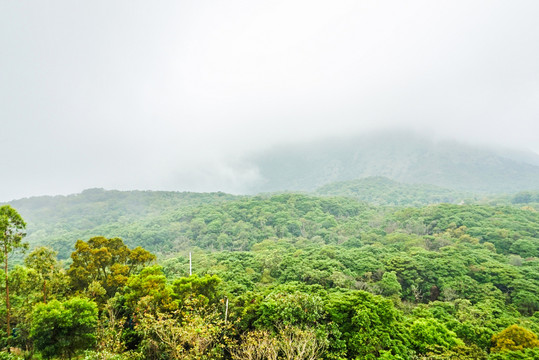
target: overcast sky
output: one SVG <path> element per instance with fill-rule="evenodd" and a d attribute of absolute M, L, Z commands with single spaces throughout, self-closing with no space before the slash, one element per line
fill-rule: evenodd
<path fill-rule="evenodd" d="M 74 193 L 90 187 L 167 190 L 236 191 L 256 175 L 251 168 L 240 172 L 234 165 L 243 155 L 283 142 L 305 141 L 331 135 L 362 133 L 381 128 L 411 128 L 435 135 L 539 151 L 539 1 L 431 1 L 310 1 L 199 1 L 95 1 L 16 1 L 0 1 L 0 112 L 2 155 L 0 159 L 0 202 L 31 195 Z"/>

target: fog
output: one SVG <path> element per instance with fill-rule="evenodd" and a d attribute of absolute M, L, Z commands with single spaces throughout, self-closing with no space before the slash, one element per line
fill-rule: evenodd
<path fill-rule="evenodd" d="M 244 157 L 282 143 L 307 142 L 330 136 L 361 134 L 387 129 L 416 130 L 430 137 L 461 140 L 470 143 L 510 147 L 539 152 L 539 1 L 533 1 L 268 1 L 15 1 L 0 3 L 0 110 L 2 153 L 0 160 L 0 202 L 33 195 L 74 193 L 86 188 L 176 190 L 241 192 L 245 185 L 257 180 L 257 169 L 241 166 Z"/>

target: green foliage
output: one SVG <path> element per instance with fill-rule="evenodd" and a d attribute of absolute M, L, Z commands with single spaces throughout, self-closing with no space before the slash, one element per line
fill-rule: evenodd
<path fill-rule="evenodd" d="M 528 238 L 525 238 L 514 241 L 508 251 L 513 254 L 517 254 L 524 258 L 539 257 L 539 240 L 535 238 L 530 239 Z"/>
<path fill-rule="evenodd" d="M 400 298 L 402 287 L 400 283 L 398 282 L 396 274 L 393 270 L 388 272 L 385 272 L 381 280 L 377 284 L 380 289 L 381 294 L 388 297 L 392 296 L 396 296 Z"/>
<path fill-rule="evenodd" d="M 456 334 L 446 328 L 446 326 L 441 322 L 432 318 L 428 318 L 424 319 L 418 319 L 413 322 L 410 327 L 410 334 L 413 345 L 416 351 L 424 355 L 429 350 L 439 348 L 443 348 L 445 351 L 451 349 L 458 345 L 463 345 L 462 341 L 457 338 Z"/>
<path fill-rule="evenodd" d="M 139 247 L 131 250 L 125 245 L 121 239 L 117 238 L 108 239 L 104 237 L 93 237 L 87 243 L 81 240 L 77 240 L 74 251 L 71 256 L 73 261 L 69 269 L 68 273 L 71 279 L 73 287 L 78 290 L 85 290 L 93 283 L 98 283 L 100 287 L 104 289 L 109 297 L 113 296 L 118 289 L 126 284 L 130 274 L 135 272 L 141 268 L 146 264 L 154 260 L 155 256 L 147 251 Z"/>
<path fill-rule="evenodd" d="M 535 191 L 536 192 L 530 191 L 523 191 L 516 194 L 511 198 L 511 202 L 515 204 L 539 203 L 539 192 Z"/>
<path fill-rule="evenodd" d="M 59 356 L 63 358 L 72 358 L 79 350 L 83 350 L 92 346 L 95 341 L 95 330 L 97 325 L 98 315 L 97 307 L 95 303 L 85 299 L 77 298 L 73 298 L 62 303 L 56 300 L 53 300 L 47 304 L 37 304 L 32 315 L 32 320 L 31 336 L 34 341 L 35 346 L 45 358 L 51 358 L 54 356 Z"/>
<path fill-rule="evenodd" d="M 324 185 L 316 190 L 314 194 L 328 196 L 340 196 L 352 198 L 362 201 L 377 205 L 418 206 L 440 203 L 458 203 L 469 198 L 473 198 L 471 194 L 456 191 L 436 186 L 424 184 L 410 184 L 402 183 L 379 176 L 377 177 L 370 177 L 341 182 L 336 182 Z"/>
<path fill-rule="evenodd" d="M 221 280 L 218 276 L 214 275 L 213 276 L 207 275 L 199 278 L 196 274 L 189 277 L 177 279 L 173 282 L 172 287 L 174 295 L 184 303 L 186 302 L 193 301 L 197 304 L 204 306 L 215 303 L 221 299 L 221 294 L 218 288 Z"/>
<path fill-rule="evenodd" d="M 145 359 L 143 354 L 137 352 L 129 351 L 119 354 L 108 352 L 110 351 L 86 351 L 84 355 L 83 360 L 141 360 Z"/>
<path fill-rule="evenodd" d="M 10 339 L 11 333 L 11 315 L 9 291 L 8 262 L 9 254 L 18 249 L 25 249 L 28 247 L 27 243 L 23 243 L 22 240 L 26 234 L 23 232 L 26 226 L 26 224 L 17 211 L 8 205 L 0 206 L 0 252 L 4 261 L 5 294 L 7 338 Z"/>
<path fill-rule="evenodd" d="M 338 293 L 331 294 L 328 304 L 328 311 L 332 319 L 339 327 L 341 334 L 330 347 L 344 346 L 346 358 L 376 359 L 388 352 L 395 358 L 407 358 L 410 336 L 402 321 L 402 317 L 389 300 L 361 291 Z"/>
<path fill-rule="evenodd" d="M 250 344 L 253 356 L 261 355 L 254 348 L 258 341 L 276 349 L 276 356 L 285 357 L 286 351 L 299 359 L 297 344 L 302 343 L 317 349 L 316 356 L 326 359 L 486 359 L 493 336 L 514 323 L 538 333 L 538 321 L 539 263 L 535 254 L 539 230 L 539 215 L 530 208 L 508 206 L 509 197 L 496 200 L 507 205 L 463 205 L 443 204 L 414 208 L 372 206 L 347 198 L 316 197 L 298 194 L 280 194 L 250 197 L 232 197 L 194 194 L 186 207 L 173 205 L 178 198 L 161 199 L 144 216 L 141 208 L 126 212 L 128 220 L 112 216 L 109 228 L 105 213 L 120 215 L 121 210 L 111 208 L 110 196 L 117 198 L 121 193 L 97 191 L 63 200 L 81 199 L 80 208 L 90 200 L 93 207 L 100 203 L 104 214 L 95 218 L 97 229 L 106 229 L 105 234 L 127 234 L 128 244 L 150 246 L 167 252 L 171 249 L 182 250 L 174 257 L 170 255 L 157 266 L 146 266 L 153 256 L 140 247 L 131 249 L 118 238 L 94 237 L 77 243 L 70 269 L 71 290 L 66 285 L 64 272 L 51 249 L 38 248 L 25 259 L 25 266 L 14 267 L 8 274 L 13 308 L 11 321 L 15 329 L 11 344 L 31 353 L 33 344 L 29 333 L 36 331 L 35 322 L 28 314 L 38 314 L 38 308 L 56 303 L 58 324 L 69 318 L 59 304 L 76 295 L 89 297 L 99 304 L 101 315 L 97 327 L 89 332 L 98 340 L 86 356 L 93 359 L 164 358 L 223 358 Z M 490 357 L 531 355 L 535 349 L 493 351 Z M 194 276 L 188 276 L 188 252 L 192 252 Z M 130 193 L 118 202 L 123 206 L 129 197 L 142 195 Z M 71 245 L 76 237 L 66 230 Z M 49 304 L 36 304 L 46 298 Z M 7 316 L 0 310 L 0 321 Z"/>
<path fill-rule="evenodd" d="M 314 327 L 323 321 L 325 314 L 325 305 L 321 297 L 317 295 L 296 291 L 290 293 L 278 291 L 272 292 L 263 299 L 260 304 L 258 310 L 258 319 L 254 325 L 269 329 L 275 329 L 281 326 Z"/>
<path fill-rule="evenodd" d="M 531 348 L 533 349 L 528 349 L 513 351 L 505 351 L 493 353 L 489 356 L 489 360 L 527 360 L 532 359 L 534 360 L 539 359 L 539 348 Z"/>
<path fill-rule="evenodd" d="M 40 279 L 42 291 L 42 300 L 46 303 L 48 298 L 63 297 L 67 290 L 69 280 L 65 271 L 57 261 L 57 252 L 47 247 L 37 247 L 24 259 L 25 266 L 30 269 L 34 269 L 38 275 Z"/>
<path fill-rule="evenodd" d="M 157 310 L 161 311 L 174 309 L 176 306 L 172 297 L 172 289 L 167 284 L 167 280 L 160 266 L 145 267 L 139 274 L 130 277 L 123 291 L 123 297 L 127 306 L 133 311 L 134 311 L 139 301 L 143 298 L 147 298 L 149 303 Z"/>
<path fill-rule="evenodd" d="M 492 340 L 493 346 L 491 349 L 492 352 L 509 351 L 517 351 L 529 348 L 534 348 L 539 347 L 539 341 L 536 335 L 532 332 L 524 328 L 517 325 L 512 325 L 497 334 L 493 335 Z"/>
<path fill-rule="evenodd" d="M 59 259 L 69 259 L 75 239 L 88 239 L 97 235 L 108 237 L 122 237 L 131 248 L 139 245 L 153 252 L 167 253 L 179 250 L 178 245 L 183 241 L 174 236 L 174 225 L 169 222 L 170 213 L 184 212 L 191 208 L 205 204 L 214 204 L 238 198 L 234 196 L 222 193 L 205 193 L 142 191 L 108 191 L 101 189 L 87 189 L 80 194 L 65 196 L 46 196 L 22 199 L 11 202 L 11 205 L 17 208 L 28 223 L 28 235 L 27 240 L 31 246 L 48 246 L 59 252 Z M 168 242 L 174 238 L 178 244 Z"/>
<path fill-rule="evenodd" d="M 136 328 L 139 333 L 143 334 L 143 340 L 141 346 L 145 359 L 178 359 L 201 360 L 215 360 L 224 358 L 224 345 L 220 336 L 225 331 L 229 325 L 225 324 L 221 314 L 215 311 L 209 311 L 201 313 L 196 311 L 180 312 L 176 311 L 171 313 L 161 313 L 154 316 L 147 312 L 141 313 Z"/>
<path fill-rule="evenodd" d="M 27 225 L 18 212 L 9 205 L 4 205 L 0 207 L 0 247 L 5 258 L 7 254 L 17 249 L 26 247 L 28 246 L 21 241 L 26 234 L 24 231 Z"/>
<path fill-rule="evenodd" d="M 22 360 L 23 358 L 23 357 L 10 353 L 2 351 L 0 353 L 0 360 Z"/>

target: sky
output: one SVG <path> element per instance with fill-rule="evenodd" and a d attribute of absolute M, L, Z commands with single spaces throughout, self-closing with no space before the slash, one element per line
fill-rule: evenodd
<path fill-rule="evenodd" d="M 257 179 L 256 169 L 241 167 L 241 158 L 276 145 L 386 129 L 410 129 L 437 137 L 530 150 L 539 153 L 539 2 L 535 0 L 369 1 L 278 1 L 203 1 L 20 0 L 0 2 L 0 115 L 2 154 L 0 158 L 0 202 L 28 196 L 77 193 L 86 188 L 172 190 L 241 192 L 242 186 Z"/>

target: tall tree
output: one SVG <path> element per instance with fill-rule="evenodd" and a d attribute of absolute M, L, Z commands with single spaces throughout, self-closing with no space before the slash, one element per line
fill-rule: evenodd
<path fill-rule="evenodd" d="M 73 261 L 68 272 L 71 278 L 72 284 L 77 290 L 86 290 L 90 284 L 98 285 L 103 288 L 108 296 L 113 296 L 117 289 L 125 285 L 130 275 L 137 272 L 144 266 L 154 260 L 155 256 L 144 249 L 140 247 L 130 250 L 123 242 L 120 238 L 113 238 L 109 239 L 101 236 L 91 238 L 87 243 L 79 239 L 75 245 L 75 251 L 70 255 Z"/>
<path fill-rule="evenodd" d="M 6 311 L 7 337 L 11 336 L 10 317 L 9 289 L 8 268 L 8 254 L 18 249 L 23 249 L 27 248 L 27 244 L 22 242 L 22 238 L 27 234 L 24 232 L 26 225 L 22 218 L 15 209 L 8 205 L 0 206 L 0 246 L 4 261 L 5 280 L 6 298 Z"/>
<path fill-rule="evenodd" d="M 43 295 L 43 302 L 47 304 L 47 283 L 59 270 L 57 266 L 57 252 L 49 248 L 45 247 L 38 247 L 31 252 L 25 259 L 25 265 L 28 267 L 36 270 L 40 276 L 43 283 L 42 289 Z"/>

